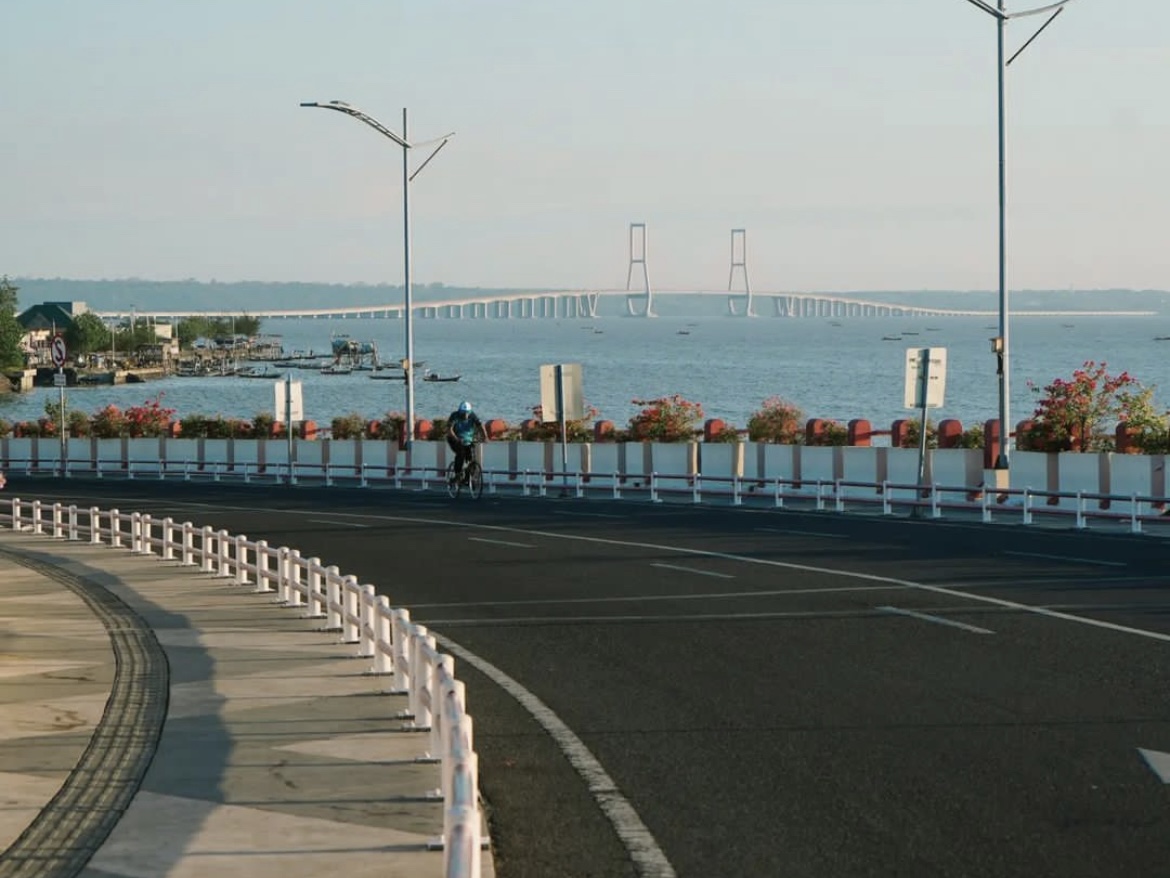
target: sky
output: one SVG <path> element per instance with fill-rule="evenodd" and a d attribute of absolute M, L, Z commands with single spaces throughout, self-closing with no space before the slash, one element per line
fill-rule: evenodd
<path fill-rule="evenodd" d="M 456 134 L 410 186 L 413 281 L 466 287 L 624 289 L 630 269 L 630 223 L 646 223 L 646 270 L 655 289 L 726 289 L 731 279 L 731 229 L 745 229 L 747 274 L 755 292 L 998 288 L 995 19 L 965 0 L 593 0 L 589 3 L 449 0 L 204 0 L 192 4 L 143 0 L 54 0 L 0 3 L 0 276 L 295 281 L 400 285 L 403 277 L 402 151 L 394 142 L 343 113 L 298 107 L 301 101 L 344 99 L 399 134 L 407 107 L 409 140 Z M 1162 0 L 1077 0 L 1007 69 L 1008 286 L 1036 289 L 1170 289 L 1170 5 Z M 1008 52 L 1020 46 L 1045 18 L 1009 22 Z M 412 172 L 430 150 L 410 150 Z"/>

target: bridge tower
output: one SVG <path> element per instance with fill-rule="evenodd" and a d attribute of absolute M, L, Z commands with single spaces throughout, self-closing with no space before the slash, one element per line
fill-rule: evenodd
<path fill-rule="evenodd" d="M 728 292 L 732 291 L 736 267 L 742 269 L 744 281 L 744 292 L 742 316 L 753 317 L 757 316 L 755 310 L 746 263 L 746 229 L 731 229 L 731 260 L 728 287 Z M 728 296 L 728 308 L 731 316 L 741 316 L 736 307 L 737 296 Z"/>
<path fill-rule="evenodd" d="M 635 316 L 654 317 L 653 306 L 653 297 L 647 267 L 647 246 L 646 227 L 645 223 L 630 223 L 629 252 L 629 264 L 627 280 L 627 289 L 629 291 L 635 265 L 640 264 L 642 268 L 643 283 L 644 291 L 642 298 L 644 303 L 642 311 L 638 312 L 635 306 L 636 300 L 640 297 L 632 295 L 627 296 L 626 305 L 628 316 Z"/>

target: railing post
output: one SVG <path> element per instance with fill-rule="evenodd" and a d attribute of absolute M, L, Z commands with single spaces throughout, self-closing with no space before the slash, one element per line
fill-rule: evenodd
<path fill-rule="evenodd" d="M 142 541 L 141 536 L 141 522 L 142 514 L 138 512 L 132 512 L 129 517 L 130 525 L 130 550 L 132 554 L 140 554 L 142 550 L 141 545 Z"/>
<path fill-rule="evenodd" d="M 936 519 L 941 517 L 940 500 L 940 493 L 937 483 L 931 484 L 931 493 L 930 497 L 931 505 L 931 517 Z"/>
<path fill-rule="evenodd" d="M 326 595 L 326 629 L 339 631 L 343 629 L 343 618 L 342 614 L 343 604 L 342 585 L 341 580 L 330 571 L 326 571 L 325 581 Z M 320 559 L 314 558 L 310 563 L 320 568 Z"/>
<path fill-rule="evenodd" d="M 882 480 L 882 511 L 883 515 L 892 515 L 892 492 L 888 480 Z"/>
<path fill-rule="evenodd" d="M 154 555 L 152 542 L 153 530 L 153 519 L 150 514 L 144 513 L 141 517 L 139 522 L 140 530 L 140 552 L 145 555 Z"/>
<path fill-rule="evenodd" d="M 621 499 L 620 482 L 620 474 L 616 472 L 613 475 L 612 485 L 613 499 Z"/>
<path fill-rule="evenodd" d="M 409 657 L 408 646 L 411 623 L 409 610 L 397 608 L 392 611 L 393 669 L 393 690 L 399 693 L 406 693 L 409 689 L 409 678 L 413 670 L 409 665 Z"/>
<path fill-rule="evenodd" d="M 391 609 L 389 599 L 386 595 L 378 595 L 376 601 L 374 611 L 375 632 L 374 643 L 374 663 L 371 669 L 372 674 L 382 675 L 391 673 L 393 669 L 393 641 L 391 621 Z"/>
<path fill-rule="evenodd" d="M 71 504 L 68 508 L 68 539 L 72 541 L 77 541 L 79 537 L 78 506 Z"/>
<path fill-rule="evenodd" d="M 738 506 L 742 505 L 742 482 L 737 472 L 732 474 L 732 506 Z"/>
<path fill-rule="evenodd" d="M 238 585 L 247 585 L 249 581 L 248 578 L 248 541 L 245 535 L 238 535 L 234 537 L 234 549 L 235 583 Z"/>
<path fill-rule="evenodd" d="M 287 580 L 292 606 L 298 607 L 307 605 L 307 601 L 304 594 L 305 589 L 302 575 L 304 571 L 302 558 L 299 549 L 289 549 L 286 554 L 287 574 Z"/>
<path fill-rule="evenodd" d="M 775 482 L 774 491 L 774 504 L 775 508 L 783 508 L 784 504 L 784 487 L 782 478 L 777 477 Z"/>
<path fill-rule="evenodd" d="M 122 548 L 121 514 L 117 508 L 109 510 L 110 534 L 110 544 L 112 548 Z"/>
<path fill-rule="evenodd" d="M 172 518 L 166 516 L 162 523 L 162 557 L 164 561 L 174 561 L 174 522 Z"/>
<path fill-rule="evenodd" d="M 342 620 L 343 642 L 348 643 L 358 642 L 360 638 L 359 626 L 360 616 L 360 589 L 356 577 L 351 575 L 345 577 L 342 581 L 344 611 Z M 330 575 L 341 576 L 336 567 L 329 567 Z"/>
<path fill-rule="evenodd" d="M 319 558 L 313 557 L 308 559 L 306 567 L 306 586 L 309 596 L 309 615 L 314 618 L 326 615 L 322 605 L 328 603 L 328 598 L 321 586 L 321 563 Z"/>
<path fill-rule="evenodd" d="M 835 479 L 833 482 L 834 506 L 836 512 L 841 513 L 845 512 L 844 494 L 843 493 L 840 479 Z"/>
<path fill-rule="evenodd" d="M 1136 534 L 1142 532 L 1140 505 L 1136 492 L 1131 495 L 1131 507 L 1130 528 L 1131 532 Z"/>
<path fill-rule="evenodd" d="M 1076 506 L 1075 529 L 1082 529 L 1086 527 L 1085 512 L 1085 505 L 1082 491 L 1078 489 L 1076 493 Z"/>
<path fill-rule="evenodd" d="M 193 549 L 194 545 L 194 526 L 192 522 L 186 520 L 181 527 L 181 564 L 184 566 L 193 566 L 195 562 Z"/>
<path fill-rule="evenodd" d="M 654 503 L 659 502 L 657 484 L 657 472 L 651 471 L 649 482 L 650 492 L 650 502 Z"/>
<path fill-rule="evenodd" d="M 89 540 L 92 545 L 100 545 L 102 541 L 101 536 L 101 528 L 100 519 L 101 511 L 97 506 L 89 508 Z"/>
<path fill-rule="evenodd" d="M 1026 525 L 1032 524 L 1032 497 L 1030 488 L 1025 488 L 1023 494 L 1023 512 L 1022 523 Z"/>
<path fill-rule="evenodd" d="M 255 565 L 256 591 L 260 593 L 268 593 L 272 591 L 270 583 L 268 560 L 269 556 L 268 542 L 260 540 L 255 543 Z"/>
<path fill-rule="evenodd" d="M 985 489 L 982 493 L 981 498 L 981 518 L 983 523 L 992 523 L 991 491 Z"/>
<path fill-rule="evenodd" d="M 358 657 L 369 658 L 376 655 L 376 614 L 377 608 L 375 587 L 371 584 L 363 584 L 360 589 L 359 600 L 360 619 L 359 630 L 359 650 Z"/>
<path fill-rule="evenodd" d="M 201 529 L 200 552 L 200 565 L 202 572 L 210 573 L 214 572 L 213 539 L 213 529 L 209 526 L 205 526 Z"/>
<path fill-rule="evenodd" d="M 64 536 L 64 526 L 62 513 L 63 507 L 61 503 L 56 502 L 52 504 L 51 528 L 53 538 L 60 538 Z"/>

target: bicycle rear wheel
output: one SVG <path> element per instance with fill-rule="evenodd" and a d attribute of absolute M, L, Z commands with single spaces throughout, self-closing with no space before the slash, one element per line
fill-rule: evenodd
<path fill-rule="evenodd" d="M 448 494 L 452 499 L 457 498 L 461 490 L 461 486 L 455 461 L 448 466 L 446 473 L 446 486 Z"/>
<path fill-rule="evenodd" d="M 477 462 L 473 461 L 469 464 L 467 478 L 468 486 L 470 494 L 473 499 L 479 499 L 482 493 L 483 487 L 483 473 L 480 466 Z"/>

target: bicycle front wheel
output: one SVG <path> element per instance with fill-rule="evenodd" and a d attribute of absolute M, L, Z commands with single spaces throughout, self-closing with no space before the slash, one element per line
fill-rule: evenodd
<path fill-rule="evenodd" d="M 473 499 L 479 499 L 482 493 L 483 487 L 483 473 L 479 464 L 474 461 L 470 463 L 468 471 L 468 486 L 470 494 Z"/>
<path fill-rule="evenodd" d="M 449 466 L 446 473 L 446 486 L 448 494 L 452 499 L 457 498 L 461 490 L 461 486 L 457 468 L 454 461 Z"/>

